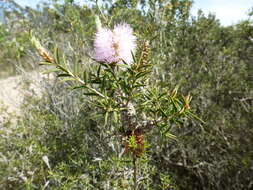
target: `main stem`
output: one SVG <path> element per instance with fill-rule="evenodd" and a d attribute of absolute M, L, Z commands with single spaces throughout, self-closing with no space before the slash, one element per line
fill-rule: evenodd
<path fill-rule="evenodd" d="M 133 175 L 134 179 L 134 185 L 133 190 L 137 190 L 137 162 L 136 164 L 137 160 L 137 159 L 135 155 L 133 153 L 133 161 L 134 173 L 134 177 Z"/>

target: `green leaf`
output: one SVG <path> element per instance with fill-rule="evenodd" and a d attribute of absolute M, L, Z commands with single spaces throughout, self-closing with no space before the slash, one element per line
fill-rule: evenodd
<path fill-rule="evenodd" d="M 84 72 L 83 70 L 83 79 L 86 84 L 88 80 L 88 75 L 85 70 Z"/>
<path fill-rule="evenodd" d="M 96 62 L 105 67 L 107 68 L 111 67 L 109 65 L 103 62 L 97 62 L 96 60 Z"/>
<path fill-rule="evenodd" d="M 100 76 L 101 66 L 100 64 L 97 71 L 97 77 L 99 77 Z"/>
<path fill-rule="evenodd" d="M 177 124 L 178 125 L 183 125 L 183 122 L 177 119 L 173 118 L 171 120 L 172 122 Z"/>
<path fill-rule="evenodd" d="M 58 74 L 57 77 L 67 77 L 72 76 L 66 73 L 60 73 L 62 74 Z"/>
<path fill-rule="evenodd" d="M 133 57 L 133 62 L 136 63 L 135 53 L 134 55 L 133 51 L 131 51 L 132 59 Z"/>
<path fill-rule="evenodd" d="M 72 81 L 76 80 L 75 79 L 71 77 L 68 77 L 61 79 L 60 83 L 61 82 Z"/>
<path fill-rule="evenodd" d="M 80 67 L 79 69 L 80 64 L 78 63 L 78 59 L 75 59 L 74 66 L 74 71 L 73 71 L 75 76 L 76 75 L 77 75 L 79 71 Z"/>
<path fill-rule="evenodd" d="M 122 68 L 130 69 L 132 67 L 130 65 L 126 64 L 119 64 L 118 66 Z"/>
<path fill-rule="evenodd" d="M 137 146 L 136 140 L 134 135 L 131 135 L 128 141 L 129 143 L 129 147 L 134 149 L 138 147 Z"/>
<path fill-rule="evenodd" d="M 42 72 L 42 74 L 48 74 L 53 72 L 57 72 L 61 71 L 61 70 L 57 68 L 52 68 L 54 69 L 45 70 L 47 71 Z"/>
<path fill-rule="evenodd" d="M 118 114 L 115 110 L 113 113 L 113 115 L 115 123 L 118 123 L 119 118 L 118 120 L 119 116 L 118 118 Z"/>
<path fill-rule="evenodd" d="M 151 64 L 146 64 L 142 65 L 142 67 L 143 68 L 147 67 L 148 68 L 154 66 Z"/>
<path fill-rule="evenodd" d="M 146 72 L 141 72 L 136 75 L 136 77 L 137 79 L 145 76 L 150 73 L 152 72 L 150 71 L 144 71 Z"/>
<path fill-rule="evenodd" d="M 98 94 L 94 93 L 83 93 L 84 95 L 89 96 L 98 96 Z"/>
<path fill-rule="evenodd" d="M 60 64 L 60 60 L 59 51 L 58 47 L 55 47 L 54 51 L 54 55 L 56 64 Z"/>
<path fill-rule="evenodd" d="M 170 133 L 165 133 L 164 136 L 171 139 L 176 140 L 177 140 L 177 137 L 174 135 Z"/>
<path fill-rule="evenodd" d="M 134 85 L 133 88 L 143 87 L 147 86 L 144 84 L 136 84 L 138 85 Z"/>
<path fill-rule="evenodd" d="M 68 70 L 64 67 L 62 65 L 58 65 L 55 67 L 61 70 L 66 73 L 68 73 Z"/>
<path fill-rule="evenodd" d="M 43 61 L 42 61 L 38 64 L 41 65 L 52 65 L 52 63 Z"/>
<path fill-rule="evenodd" d="M 134 71 L 132 68 L 127 68 L 128 72 L 132 75 L 134 75 L 135 72 Z"/>
<path fill-rule="evenodd" d="M 190 116 L 203 123 L 203 124 L 207 123 L 204 121 L 200 118 L 194 114 L 190 111 L 186 111 L 186 113 L 190 115 Z"/>
<path fill-rule="evenodd" d="M 158 98 L 159 99 L 166 95 L 167 95 L 167 93 L 163 93 L 159 95 Z"/>
<path fill-rule="evenodd" d="M 178 106 L 172 98 L 171 99 L 174 109 L 174 111 L 177 112 L 180 110 L 180 106 L 179 108 Z"/>
<path fill-rule="evenodd" d="M 80 86 L 76 86 L 72 88 L 72 90 L 84 88 L 86 88 L 86 87 L 82 85 Z"/>
<path fill-rule="evenodd" d="M 105 114 L 105 121 L 104 126 L 106 126 L 108 122 L 109 113 L 107 111 Z"/>
<path fill-rule="evenodd" d="M 160 109 L 158 110 L 162 113 L 163 117 L 167 118 L 168 116 L 161 107 Z"/>
<path fill-rule="evenodd" d="M 114 71 L 111 67 L 108 67 L 105 71 L 109 72 L 111 74 L 116 81 L 117 79 L 117 78 Z"/>

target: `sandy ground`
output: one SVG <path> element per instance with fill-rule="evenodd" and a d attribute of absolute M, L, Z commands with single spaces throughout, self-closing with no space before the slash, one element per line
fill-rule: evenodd
<path fill-rule="evenodd" d="M 38 72 L 34 71 L 29 73 L 24 73 L 23 75 L 15 76 L 0 80 L 0 124 L 4 122 L 12 115 L 18 116 L 22 115 L 22 112 L 20 108 L 25 97 L 28 96 L 41 96 L 40 83 L 48 77 Z"/>

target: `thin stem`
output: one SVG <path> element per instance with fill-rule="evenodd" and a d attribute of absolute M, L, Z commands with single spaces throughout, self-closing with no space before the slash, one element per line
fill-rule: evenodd
<path fill-rule="evenodd" d="M 134 182 L 134 185 L 133 190 L 137 190 L 137 159 L 135 155 L 133 153 L 133 160 L 134 174 L 133 178 Z"/>
<path fill-rule="evenodd" d="M 108 98 L 102 94 L 95 89 L 89 86 L 82 80 L 77 76 L 75 75 L 71 72 L 67 70 L 67 73 L 73 78 L 80 83 L 84 85 L 85 85 L 85 87 L 94 93 L 103 98 Z"/>

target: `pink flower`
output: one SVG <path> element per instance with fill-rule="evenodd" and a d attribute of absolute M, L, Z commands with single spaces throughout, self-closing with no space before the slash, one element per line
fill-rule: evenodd
<path fill-rule="evenodd" d="M 123 23 L 123 24 L 116 25 L 113 30 L 112 30 L 105 28 L 100 28 L 97 32 L 95 38 L 94 44 L 95 50 L 95 60 L 109 63 L 118 62 L 122 62 L 123 59 L 126 63 L 131 64 L 133 61 L 131 52 L 134 52 L 136 47 L 136 38 L 133 34 L 133 29 L 127 24 Z"/>

